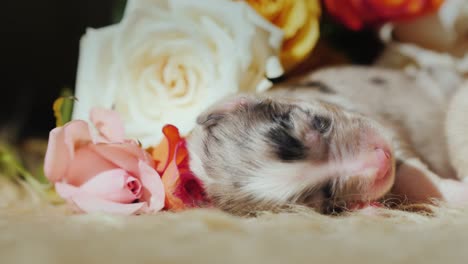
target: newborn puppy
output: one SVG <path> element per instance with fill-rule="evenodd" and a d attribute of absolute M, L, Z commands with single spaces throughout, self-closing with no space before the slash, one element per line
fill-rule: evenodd
<path fill-rule="evenodd" d="M 453 180 L 444 180 L 440 177 L 454 177 L 443 138 L 445 110 L 449 94 L 442 97 L 433 95 L 409 76 L 396 71 L 358 67 L 338 67 L 319 71 L 296 83 L 280 87 L 261 95 L 246 94 L 224 99 L 199 116 L 196 127 L 188 139 L 192 170 L 203 182 L 209 196 L 216 206 L 235 214 L 246 214 L 258 210 L 280 210 L 292 204 L 306 205 L 324 213 L 336 211 L 342 207 L 351 207 L 357 203 L 376 201 L 390 193 L 405 201 L 416 202 L 428 202 L 435 198 L 454 203 L 468 200 L 468 187 Z"/>
<path fill-rule="evenodd" d="M 458 177 L 468 182 L 468 119 L 466 115 L 468 112 L 468 79 L 452 98 L 450 101 L 446 121 L 446 130 L 450 159 L 457 172 Z"/>

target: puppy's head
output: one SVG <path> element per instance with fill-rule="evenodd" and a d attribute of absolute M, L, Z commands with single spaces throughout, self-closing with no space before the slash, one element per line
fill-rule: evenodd
<path fill-rule="evenodd" d="M 197 126 L 188 138 L 189 150 L 191 158 L 190 167 L 203 182 L 208 194 L 216 206 L 236 214 L 245 214 L 251 211 L 277 209 L 294 204 L 300 204 L 315 208 L 322 213 L 333 209 L 336 204 L 374 200 L 383 196 L 392 186 L 394 179 L 394 160 L 389 141 L 384 129 L 375 121 L 332 104 L 318 100 L 311 102 L 246 95 L 241 95 L 223 100 L 199 116 Z"/>

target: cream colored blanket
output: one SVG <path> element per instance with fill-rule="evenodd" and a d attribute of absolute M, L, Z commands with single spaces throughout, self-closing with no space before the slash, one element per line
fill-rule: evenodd
<path fill-rule="evenodd" d="M 361 214 L 344 217 L 329 217 L 306 211 L 289 214 L 264 214 L 256 218 L 237 218 L 215 210 L 195 210 L 182 213 L 160 213 L 155 215 L 124 217 L 105 215 L 71 215 L 62 209 L 43 204 L 22 187 L 2 180 L 0 184 L 0 264 L 18 263 L 45 264 L 61 263 L 65 264 L 82 263 L 267 263 L 348 263 L 371 264 L 398 263 L 468 263 L 468 208 L 440 208 L 434 218 L 417 214 L 385 211 L 386 216 L 373 216 Z"/>

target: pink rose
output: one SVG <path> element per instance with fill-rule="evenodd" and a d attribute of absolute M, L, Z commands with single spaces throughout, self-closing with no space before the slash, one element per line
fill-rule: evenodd
<path fill-rule="evenodd" d="M 92 109 L 91 114 L 91 120 L 98 132 L 94 136 L 91 129 L 85 121 L 75 120 L 68 123 L 64 126 L 55 128 L 50 132 L 44 167 L 45 174 L 49 180 L 55 184 L 55 189 L 60 196 L 75 206 L 78 211 L 87 212 L 99 212 L 123 214 L 127 215 L 141 213 L 146 213 L 158 211 L 164 207 L 165 193 L 160 176 L 154 168 L 155 164 L 151 156 L 134 141 L 125 139 L 123 124 L 116 112 L 102 109 Z"/>

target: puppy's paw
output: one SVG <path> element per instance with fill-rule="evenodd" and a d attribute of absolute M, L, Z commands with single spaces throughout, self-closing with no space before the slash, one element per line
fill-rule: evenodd
<path fill-rule="evenodd" d="M 458 206 L 468 206 L 468 178 L 465 178 L 461 181 L 452 180 L 446 179 L 442 180 L 440 184 L 440 189 L 444 199 L 449 205 Z"/>

